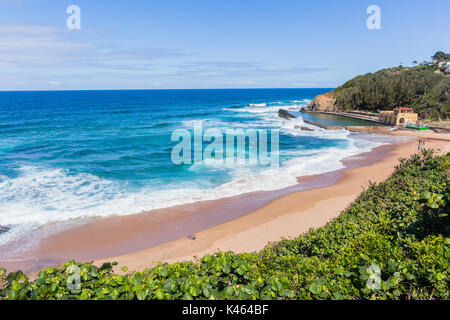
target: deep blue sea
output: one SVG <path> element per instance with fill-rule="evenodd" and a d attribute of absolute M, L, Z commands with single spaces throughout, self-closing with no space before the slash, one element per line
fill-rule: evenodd
<path fill-rule="evenodd" d="M 341 159 L 366 151 L 384 142 L 372 135 L 352 134 L 344 130 L 331 132 L 316 127 L 313 132 L 300 130 L 294 126 L 304 125 L 298 109 L 308 104 L 315 96 L 331 89 L 237 89 L 233 90 L 146 90 L 122 91 L 0 92 L 0 225 L 11 229 L 0 235 L 0 244 L 8 242 L 45 224 L 95 216 L 122 215 L 198 201 L 216 199 L 259 190 L 273 190 L 295 185 L 297 176 L 321 173 L 342 168 Z M 182 128 L 192 130 L 193 122 L 202 120 L 204 128 L 280 129 L 280 168 L 272 168 L 261 165 L 226 165 L 210 162 L 204 164 L 176 165 L 171 161 L 171 152 L 176 143 L 171 141 L 172 131 Z M 276 115 L 281 107 L 300 116 L 297 120 L 283 120 Z M 330 119 L 334 123 L 341 124 L 341 119 Z"/>

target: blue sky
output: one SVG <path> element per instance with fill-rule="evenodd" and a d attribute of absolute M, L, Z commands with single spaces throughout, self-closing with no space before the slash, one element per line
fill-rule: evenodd
<path fill-rule="evenodd" d="M 312 1 L 290 0 L 187 0 L 183 1 L 103 0 L 0 0 L 0 90 L 129 89 L 212 88 L 336 87 L 356 75 L 400 64 L 410 65 L 413 60 L 423 61 L 439 50 L 450 52 L 450 0 L 413 1 L 393 0 L 318 0 Z M 81 8 L 81 30 L 67 30 L 66 25 L 66 8 L 73 3 Z M 374 4 L 381 8 L 381 30 L 370 30 L 366 27 L 367 7 Z"/>

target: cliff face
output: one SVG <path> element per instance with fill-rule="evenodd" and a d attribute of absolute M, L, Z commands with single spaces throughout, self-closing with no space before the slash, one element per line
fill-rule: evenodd
<path fill-rule="evenodd" d="M 308 108 L 312 111 L 329 111 L 334 112 L 339 110 L 339 107 L 337 106 L 335 98 L 330 94 L 328 93 L 324 93 L 326 94 L 319 95 L 311 102 Z"/>

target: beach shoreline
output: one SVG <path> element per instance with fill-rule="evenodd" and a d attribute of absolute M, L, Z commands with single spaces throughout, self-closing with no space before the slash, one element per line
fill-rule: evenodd
<path fill-rule="evenodd" d="M 142 270 L 160 262 L 166 262 L 170 263 L 189 260 L 195 260 L 206 254 L 211 254 L 218 251 L 232 251 L 236 253 L 259 251 L 269 243 L 288 238 L 293 238 L 305 233 L 310 229 L 323 226 L 336 217 L 355 200 L 360 193 L 372 182 L 381 182 L 388 178 L 393 172 L 400 158 L 405 158 L 417 152 L 417 141 L 411 141 L 403 144 L 393 145 L 388 155 L 368 165 L 350 167 L 339 171 L 339 179 L 330 185 L 289 193 L 273 200 L 264 206 L 250 213 L 227 222 L 199 232 L 195 236 L 195 240 L 184 238 L 173 241 L 142 250 L 123 255 L 109 257 L 95 260 L 94 263 L 99 264 L 110 261 L 114 261 L 118 263 L 117 269 L 123 266 L 127 266 L 129 271 L 135 271 Z M 445 154 L 450 151 L 450 134 L 435 135 L 431 133 L 409 132 L 405 135 L 427 140 L 426 148 L 434 149 L 436 154 Z M 405 136 L 404 132 L 392 132 L 393 136 Z M 315 176 L 301 178 L 300 180 L 314 179 Z"/>
<path fill-rule="evenodd" d="M 6 267 L 10 271 L 21 269 L 29 273 L 33 273 L 45 266 L 53 265 L 73 259 L 80 261 L 92 261 L 96 264 L 114 261 L 118 262 L 118 270 L 124 265 L 131 271 L 143 270 L 159 262 L 172 262 L 190 260 L 218 251 L 251 252 L 259 250 L 270 242 L 298 236 L 313 228 L 321 227 L 341 213 L 359 194 L 370 182 L 379 182 L 389 177 L 400 157 L 406 157 L 417 151 L 417 141 L 410 141 L 405 143 L 380 146 L 367 153 L 362 153 L 344 160 L 345 169 L 317 175 L 299 177 L 297 186 L 275 191 L 259 192 L 223 199 L 208 201 L 150 212 L 145 212 L 134 215 L 92 219 L 89 223 L 80 225 L 47 237 L 31 253 L 32 258 L 25 262 L 7 263 Z M 433 135 L 426 132 L 427 148 L 440 149 L 441 154 L 449 151 L 450 135 Z M 415 138 L 424 134 L 414 132 Z M 392 135 L 402 135 L 402 132 L 393 132 Z"/>

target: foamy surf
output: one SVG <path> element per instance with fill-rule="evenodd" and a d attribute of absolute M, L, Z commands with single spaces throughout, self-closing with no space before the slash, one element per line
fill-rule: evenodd
<path fill-rule="evenodd" d="M 233 168 L 232 180 L 212 189 L 193 188 L 193 186 L 175 187 L 157 190 L 149 188 L 136 192 L 129 192 L 123 189 L 115 182 L 84 174 L 70 175 L 63 170 L 45 170 L 37 168 L 23 168 L 23 176 L 13 179 L 6 179 L 0 183 L 0 225 L 7 226 L 12 230 L 0 235 L 0 244 L 10 241 L 38 227 L 50 223 L 97 216 L 125 215 L 197 202 L 236 196 L 245 193 L 276 190 L 285 188 L 296 184 L 298 176 L 317 174 L 343 169 L 342 159 L 366 151 L 379 144 L 368 144 L 365 148 L 358 148 L 353 144 L 345 150 L 336 148 L 325 149 L 318 152 L 303 152 L 299 151 L 295 158 L 287 161 L 281 168 L 262 170 L 257 172 L 247 167 Z M 223 169 L 220 163 L 208 163 L 204 165 L 214 166 Z"/>
<path fill-rule="evenodd" d="M 0 226 L 8 226 L 10 230 L 0 235 L 0 244 L 5 244 L 22 237 L 43 226 L 58 223 L 66 225 L 88 218 L 132 214 L 202 201 L 215 200 L 251 192 L 279 190 L 297 184 L 297 177 L 343 169 L 342 159 L 368 151 L 384 143 L 380 140 L 370 140 L 361 135 L 355 135 L 345 130 L 329 131 L 306 124 L 300 117 L 295 120 L 286 120 L 278 117 L 278 110 L 282 108 L 295 112 L 311 100 L 305 99 L 280 101 L 276 100 L 243 104 L 239 107 L 231 107 L 234 103 L 226 104 L 215 109 L 204 108 L 180 117 L 178 122 L 170 113 L 167 119 L 158 117 L 157 126 L 164 125 L 170 140 L 170 130 L 181 127 L 190 129 L 195 121 L 202 120 L 205 127 L 230 128 L 258 128 L 279 129 L 286 148 L 280 147 L 281 168 L 256 167 L 247 165 L 230 166 L 219 161 L 209 160 L 201 165 L 192 165 L 179 172 L 180 179 L 169 179 L 164 176 L 156 176 L 153 183 L 136 186 L 128 182 L 128 176 L 121 180 L 103 177 L 92 172 L 84 173 L 64 167 L 56 168 L 51 163 L 19 166 L 14 175 L 0 175 Z M 123 161 L 129 175 L 144 165 L 133 166 L 137 156 L 141 153 L 142 143 L 149 131 L 154 129 L 150 112 L 147 120 L 135 119 L 135 129 L 126 127 L 120 132 L 119 141 L 124 140 L 124 153 L 115 152 L 106 154 L 114 162 Z M 118 140 L 107 140 L 115 128 L 113 124 L 108 127 L 101 143 L 114 151 Z M 89 157 L 85 151 L 101 147 L 97 144 L 83 150 L 77 146 L 67 154 Z M 158 153 L 170 152 L 170 145 L 162 143 Z M 298 126 L 311 127 L 314 131 L 299 130 Z M 151 149 L 149 161 L 154 161 L 156 153 Z M 134 130 L 139 141 L 134 141 L 130 135 Z M 152 136 L 147 143 L 152 146 L 156 143 Z M 49 150 L 39 145 L 39 153 Z M 137 149 L 133 150 L 129 142 L 135 143 Z M 82 138 L 88 135 L 83 127 Z M 95 132 L 94 136 L 103 134 L 100 130 Z M 112 166 L 111 170 L 113 178 L 116 170 Z M 149 114 L 145 109 L 142 118 Z M 169 163 L 158 163 L 164 167 Z M 91 153 L 95 161 L 96 153 Z M 151 170 L 149 176 L 155 176 Z M 63 148 L 58 145 L 58 152 Z"/>

